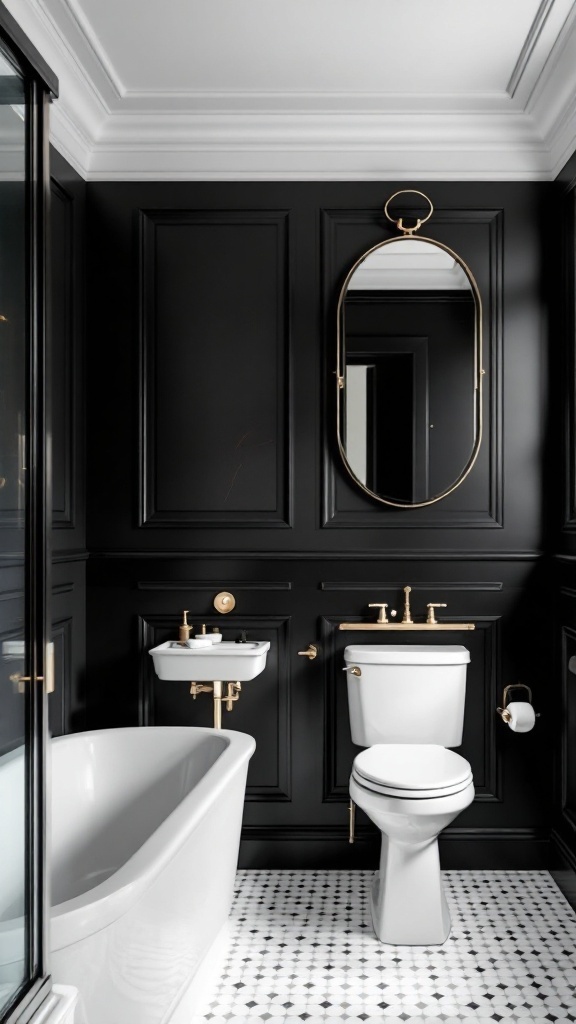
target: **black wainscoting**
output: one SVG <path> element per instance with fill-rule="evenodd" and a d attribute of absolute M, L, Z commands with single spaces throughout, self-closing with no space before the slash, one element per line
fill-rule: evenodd
<path fill-rule="evenodd" d="M 210 724 L 210 697 L 190 698 L 186 684 L 157 681 L 147 651 L 155 643 L 174 635 L 184 607 L 194 624 L 218 625 L 233 639 L 242 628 L 273 643 L 266 672 L 246 686 L 224 725 L 253 733 L 258 745 L 249 774 L 241 864 L 264 866 L 364 865 L 376 863 L 377 843 L 372 826 L 359 814 L 357 844 L 347 844 L 347 779 L 352 758 L 342 661 L 345 643 L 382 636 L 340 632 L 337 623 L 373 616 L 369 602 L 386 601 L 401 611 L 402 586 L 412 584 L 413 614 L 423 618 L 427 601 L 446 601 L 449 620 L 476 622 L 476 631 L 438 634 L 438 642 L 464 643 L 472 651 L 463 753 L 473 763 L 478 797 L 443 839 L 443 861 L 451 866 L 542 866 L 548 854 L 552 763 L 548 663 L 553 631 L 542 598 L 550 583 L 541 555 L 545 547 L 543 468 L 546 439 L 546 283 L 543 267 L 541 221 L 553 193 L 546 183 L 415 184 L 431 196 L 436 211 L 428 233 L 460 253 L 479 282 L 484 306 L 485 434 L 478 462 L 463 486 L 437 505 L 409 511 L 386 508 L 355 490 L 338 456 L 335 434 L 335 307 L 344 275 L 362 251 L 391 235 L 381 207 L 401 183 L 90 183 L 88 191 L 88 565 L 87 569 L 88 677 L 84 692 L 87 727 L 155 723 Z M 505 684 L 527 682 L 543 715 L 530 735 L 513 735 L 494 712 Z M 233 614 L 220 617 L 211 603 L 219 590 L 231 590 L 238 600 Z M 393 634 L 389 642 L 429 642 L 430 633 Z M 297 655 L 313 641 L 321 648 L 316 662 Z"/>

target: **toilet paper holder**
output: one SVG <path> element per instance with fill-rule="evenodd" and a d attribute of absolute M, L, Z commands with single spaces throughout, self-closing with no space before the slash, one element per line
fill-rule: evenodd
<path fill-rule="evenodd" d="M 532 692 L 530 687 L 525 684 L 517 683 L 519 684 L 509 684 L 504 689 L 502 699 L 502 707 L 497 707 L 496 711 L 502 718 L 505 723 L 509 722 L 511 718 L 510 712 L 507 709 L 508 692 L 512 689 L 517 688 L 522 688 L 528 691 L 528 702 L 532 705 Z M 540 717 L 539 713 L 535 713 L 535 718 Z"/>

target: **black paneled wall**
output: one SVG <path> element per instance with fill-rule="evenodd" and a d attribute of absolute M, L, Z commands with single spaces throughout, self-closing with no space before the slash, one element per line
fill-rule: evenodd
<path fill-rule="evenodd" d="M 55 690 L 49 697 L 50 728 L 54 735 L 83 728 L 85 720 L 85 583 L 86 549 L 85 509 L 84 359 L 85 217 L 86 184 L 56 151 L 51 150 L 50 254 L 49 267 L 50 297 L 50 333 L 52 385 L 52 489 L 53 493 L 52 534 L 52 614 L 55 651 Z"/>
<path fill-rule="evenodd" d="M 156 643 L 175 636 L 183 607 L 194 624 L 219 625 L 227 639 L 246 629 L 248 636 L 272 641 L 266 672 L 247 685 L 224 725 L 252 733 L 258 744 L 249 772 L 242 859 L 243 865 L 375 864 L 377 846 L 372 826 L 359 814 L 357 844 L 347 844 L 347 782 L 352 758 L 342 654 L 347 643 L 367 636 L 338 631 L 338 622 L 372 617 L 369 602 L 384 601 L 401 610 L 402 586 L 411 584 L 413 615 L 423 618 L 427 601 L 447 602 L 446 618 L 476 623 L 476 631 L 437 633 L 434 642 L 463 643 L 471 650 L 463 753 L 473 765 L 478 796 L 442 840 L 446 866 L 540 866 L 547 856 L 552 768 L 550 726 L 545 714 L 532 734 L 516 735 L 494 713 L 506 683 L 527 682 L 543 711 L 547 696 L 544 680 L 551 633 L 541 595 L 545 587 L 543 493 L 547 353 L 540 218 L 551 188 L 543 184 L 417 184 L 436 205 L 428 233 L 460 253 L 477 278 L 484 304 L 485 432 L 478 462 L 462 486 L 439 504 L 412 510 L 388 509 L 355 490 L 338 457 L 335 434 L 335 308 L 343 276 L 362 252 L 391 234 L 382 204 L 403 183 L 219 183 L 91 183 L 88 187 L 88 590 L 88 676 L 85 698 L 87 727 L 133 724 L 211 724 L 211 698 L 190 699 L 187 684 L 158 681 L 147 652 Z M 237 607 L 227 617 L 216 614 L 211 602 L 220 589 L 234 592 Z M 392 634 L 388 642 L 430 642 L 430 633 Z M 314 662 L 298 655 L 312 641 L 321 653 Z"/>
<path fill-rule="evenodd" d="M 556 254 L 555 279 L 561 286 L 561 301 L 557 305 L 553 333 L 562 340 L 562 345 L 550 347 L 553 360 L 553 379 L 558 382 L 557 393 L 559 400 L 554 406 L 555 414 L 553 424 L 556 436 L 563 441 L 561 456 L 555 462 L 556 480 L 564 486 L 559 488 L 549 476 L 545 484 L 557 498 L 554 509 L 558 511 L 556 522 L 560 527 L 554 538 L 556 612 L 555 616 L 556 676 L 559 682 L 557 705 L 561 711 L 556 717 L 555 743 L 555 808 L 552 837 L 555 846 L 569 865 L 576 871 L 576 671 L 576 560 L 576 323 L 575 319 L 576 281 L 576 155 L 562 171 L 556 183 L 558 215 L 554 223 L 562 227 L 551 251 Z"/>

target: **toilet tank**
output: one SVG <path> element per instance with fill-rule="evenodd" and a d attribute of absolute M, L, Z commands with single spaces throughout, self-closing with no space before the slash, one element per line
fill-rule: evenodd
<path fill-rule="evenodd" d="M 447 748 L 461 745 L 464 714 L 466 675 L 470 655 L 468 649 L 458 645 L 413 645 L 359 644 L 346 647 L 344 655 L 347 670 L 348 699 L 352 739 L 355 744 L 366 747 L 379 743 L 394 743 L 437 744 Z M 349 672 L 355 665 L 360 671 L 360 675 Z"/>

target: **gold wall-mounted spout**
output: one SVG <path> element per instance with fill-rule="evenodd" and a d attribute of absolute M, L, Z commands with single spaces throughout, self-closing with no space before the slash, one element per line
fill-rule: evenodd
<path fill-rule="evenodd" d="M 410 595 L 412 591 L 412 587 L 404 587 L 404 612 L 401 623 L 388 622 L 386 615 L 387 604 L 369 604 L 368 608 L 381 608 L 375 623 L 339 623 L 338 630 L 397 630 L 401 633 L 405 633 L 411 630 L 475 630 L 477 626 L 473 623 L 439 623 L 435 614 L 435 608 L 447 608 L 446 604 L 439 602 L 430 602 L 427 606 L 428 611 L 425 623 L 415 623 L 410 608 Z M 390 611 L 390 615 L 396 615 L 396 611 Z"/>
<path fill-rule="evenodd" d="M 410 600 L 409 596 L 412 588 L 410 586 L 406 586 L 402 589 L 404 589 L 405 599 L 404 608 L 404 612 L 402 620 L 402 623 L 408 624 L 413 622 L 411 615 Z"/>

